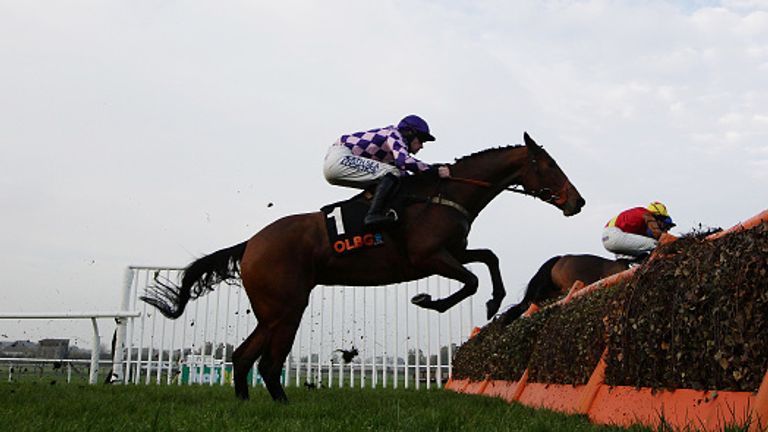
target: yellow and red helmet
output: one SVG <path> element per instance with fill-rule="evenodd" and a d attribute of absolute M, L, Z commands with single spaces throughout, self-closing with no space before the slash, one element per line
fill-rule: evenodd
<path fill-rule="evenodd" d="M 655 215 L 666 217 L 670 217 L 669 216 L 666 206 L 662 203 L 657 201 L 653 201 L 655 202 L 650 203 L 647 207 L 648 210 Z"/>
<path fill-rule="evenodd" d="M 654 217 L 664 225 L 663 229 L 669 229 L 676 226 L 672 219 L 669 215 L 666 206 L 660 202 L 656 201 L 649 204 L 647 208 L 654 216 Z"/>

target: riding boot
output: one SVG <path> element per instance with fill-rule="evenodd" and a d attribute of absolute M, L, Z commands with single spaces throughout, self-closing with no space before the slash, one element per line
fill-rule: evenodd
<path fill-rule="evenodd" d="M 648 260 L 651 254 L 651 252 L 644 252 L 634 257 L 633 261 L 632 259 L 632 264 L 638 265 L 642 264 Z"/>
<path fill-rule="evenodd" d="M 642 265 L 650 256 L 650 252 L 643 252 L 638 255 L 630 255 L 616 254 L 616 261 L 620 261 L 626 263 L 627 267 L 630 268 Z"/>
<path fill-rule="evenodd" d="M 392 210 L 386 211 L 385 205 L 389 197 L 395 189 L 399 181 L 398 177 L 392 174 L 386 174 L 379 182 L 368 212 L 364 219 L 364 223 L 366 227 L 372 227 L 397 221 L 397 214 Z"/>

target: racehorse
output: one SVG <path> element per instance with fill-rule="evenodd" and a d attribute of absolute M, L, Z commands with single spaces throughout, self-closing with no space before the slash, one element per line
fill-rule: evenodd
<path fill-rule="evenodd" d="M 324 213 L 318 212 L 286 216 L 270 224 L 243 243 L 218 251 L 194 261 L 185 269 L 180 286 L 169 283 L 158 283 L 141 298 L 169 318 L 179 318 L 189 300 L 203 295 L 219 283 L 235 280 L 239 275 L 257 320 L 257 326 L 233 353 L 234 393 L 241 399 L 248 399 L 247 373 L 259 357 L 258 370 L 272 398 L 277 401 L 288 402 L 280 380 L 281 370 L 292 345 L 312 289 L 317 285 L 377 286 L 419 279 L 435 274 L 464 283 L 462 288 L 445 298 L 433 299 L 427 294 L 418 294 L 410 301 L 420 307 L 443 312 L 478 291 L 478 278 L 463 265 L 470 262 L 483 262 L 489 269 L 493 286 L 492 297 L 487 303 L 488 319 L 496 314 L 505 295 L 496 255 L 488 249 L 467 249 L 467 238 L 473 219 L 495 196 L 508 189 L 538 198 L 560 209 L 566 217 L 577 214 L 586 202 L 548 153 L 525 133 L 523 145 L 489 149 L 460 158 L 450 165 L 452 179 L 442 179 L 428 173 L 404 177 L 397 194 L 408 197 L 410 201 L 397 224 L 382 233 L 384 245 L 337 257 L 331 248 Z M 352 199 L 367 199 L 364 191 Z"/>
<path fill-rule="evenodd" d="M 578 280 L 585 285 L 589 285 L 601 279 L 628 269 L 630 264 L 638 261 L 627 259 L 610 260 L 596 255 L 582 254 L 584 255 L 566 255 L 552 257 L 543 264 L 528 283 L 523 300 L 517 305 L 509 309 L 502 314 L 502 323 L 505 325 L 516 319 L 526 311 L 532 303 L 538 303 L 545 300 L 555 298 L 568 292 Z"/>

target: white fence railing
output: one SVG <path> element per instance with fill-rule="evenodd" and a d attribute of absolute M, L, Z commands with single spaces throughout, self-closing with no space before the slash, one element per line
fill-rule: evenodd
<path fill-rule="evenodd" d="M 300 386 L 421 387 L 442 386 L 452 371 L 451 359 L 456 346 L 464 342 L 475 325 L 475 318 L 484 317 L 484 302 L 468 299 L 443 315 L 410 304 L 410 298 L 421 291 L 441 298 L 461 287 L 456 283 L 437 276 L 418 281 L 382 287 L 316 287 L 313 291 L 291 352 L 284 367 L 283 384 Z M 176 320 L 169 320 L 137 298 L 157 279 L 177 282 L 180 272 L 178 268 L 128 267 L 121 310 L 141 312 L 138 317 L 130 318 L 118 326 L 115 360 L 114 374 L 125 383 L 190 384 L 231 384 L 231 353 L 255 327 L 256 321 L 242 286 L 221 285 L 212 292 L 188 304 L 185 313 Z M 255 385 L 261 381 L 253 368 L 251 382 Z"/>
<path fill-rule="evenodd" d="M 23 369 L 27 366 L 32 366 L 51 365 L 65 370 L 67 383 L 72 383 L 73 369 L 78 365 L 88 365 L 89 369 L 89 383 L 93 384 L 97 383 L 91 379 L 99 373 L 97 369 L 96 374 L 92 374 L 92 360 L 86 359 L 71 359 L 49 358 L 8 357 L 0 357 L 0 365 L 5 365 L 7 370 L 7 382 L 13 382 L 17 376 L 22 377 L 28 375 Z M 98 360 L 99 368 L 103 365 L 112 365 L 112 360 Z"/>
<path fill-rule="evenodd" d="M 63 319 L 67 320 L 78 319 L 91 319 L 93 331 L 91 350 L 89 381 L 90 384 L 95 384 L 98 379 L 100 348 L 100 336 L 97 319 L 110 318 L 114 319 L 119 323 L 124 322 L 125 319 L 131 319 L 139 316 L 139 312 L 131 312 L 126 309 L 119 312 L 75 312 L 53 313 L 0 313 L 0 319 L 29 320 L 42 320 Z"/>

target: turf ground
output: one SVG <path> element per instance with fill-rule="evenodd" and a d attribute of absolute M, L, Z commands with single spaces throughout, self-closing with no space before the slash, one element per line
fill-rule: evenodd
<path fill-rule="evenodd" d="M 323 389 L 287 388 L 287 394 L 291 401 L 288 405 L 274 404 L 262 388 L 253 388 L 251 400 L 246 402 L 236 400 L 230 387 L 208 386 L 141 386 L 32 383 L 6 383 L 0 384 L 0 431 L 32 431 L 340 431 L 603 431 L 624 429 L 591 425 L 584 417 L 571 416 L 509 404 L 499 399 L 458 394 L 441 390 L 341 389 Z M 635 427 L 634 431 L 648 430 Z"/>

